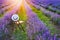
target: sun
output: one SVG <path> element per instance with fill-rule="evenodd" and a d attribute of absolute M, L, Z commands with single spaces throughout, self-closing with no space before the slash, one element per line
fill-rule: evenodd
<path fill-rule="evenodd" d="M 22 3 L 22 0 L 12 0 L 12 2 L 17 4 L 18 3 Z"/>
<path fill-rule="evenodd" d="M 14 0 L 15 3 L 19 3 L 20 2 L 21 4 L 22 0 Z"/>
<path fill-rule="evenodd" d="M 21 4 L 23 0 L 5 0 L 6 5 L 7 4 L 11 3 L 12 4 L 16 4 L 20 3 Z"/>

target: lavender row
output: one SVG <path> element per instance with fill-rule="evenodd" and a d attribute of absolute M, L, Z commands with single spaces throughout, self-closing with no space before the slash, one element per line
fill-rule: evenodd
<path fill-rule="evenodd" d="M 58 14 L 47 10 L 41 7 L 40 6 L 41 11 L 47 16 L 51 18 L 51 19 L 54 23 L 59 25 L 60 23 L 60 15 L 58 15 Z"/>
<path fill-rule="evenodd" d="M 60 24 L 60 15 L 59 15 L 56 13 L 49 11 L 42 7 L 32 3 L 31 4 L 38 9 L 40 9 L 46 16 L 50 17 L 53 22 L 58 25 Z"/>
<path fill-rule="evenodd" d="M 11 19 L 11 17 L 14 13 L 16 13 L 17 8 L 16 8 L 16 5 L 13 10 L 11 10 L 11 11 L 6 13 L 2 18 L 0 18 L 0 30 L 1 32 L 0 32 L 2 35 L 0 37 L 2 37 L 2 39 L 1 40 L 3 40 L 3 37 L 4 37 L 4 39 L 5 39 L 7 40 L 11 38 L 9 36 L 12 36 L 13 34 L 12 34 L 14 30 L 14 25 Z M 3 33 L 5 33 L 3 34 Z M 2 37 L 2 36 L 4 36 Z"/>
<path fill-rule="evenodd" d="M 46 1 L 42 0 L 38 0 L 34 1 L 35 0 L 31 1 L 29 1 L 36 5 L 41 6 L 49 10 L 57 13 L 60 14 L 59 10 L 60 10 L 59 6 L 60 8 L 60 1 L 58 0 L 57 1 L 51 0 L 44 0 Z M 54 11 L 54 9 L 55 9 L 55 10 Z"/>
<path fill-rule="evenodd" d="M 38 5 L 43 4 L 47 5 L 52 4 L 52 6 L 56 6 L 60 5 L 60 0 L 31 0 L 31 2 Z"/>
<path fill-rule="evenodd" d="M 51 35 L 49 30 L 46 26 L 42 21 L 38 19 L 37 15 L 33 12 L 32 11 L 30 7 L 25 3 L 26 6 L 25 7 L 27 11 L 28 18 L 27 23 L 27 32 L 29 40 L 38 40 L 43 39 L 44 40 L 48 39 L 49 40 L 56 40 L 58 38 L 53 38 L 56 36 L 52 37 L 52 35 Z M 40 37 L 41 37 L 41 38 L 40 39 Z"/>
<path fill-rule="evenodd" d="M 33 16 L 27 18 L 29 18 L 27 21 L 27 28 L 28 38 L 29 36 L 30 40 L 34 40 L 32 39 L 37 40 L 42 40 L 40 39 L 47 40 L 59 40 L 56 36 L 52 35 L 51 35 L 49 30 L 44 23 L 40 20 L 38 18 L 36 15 L 31 15 Z"/>

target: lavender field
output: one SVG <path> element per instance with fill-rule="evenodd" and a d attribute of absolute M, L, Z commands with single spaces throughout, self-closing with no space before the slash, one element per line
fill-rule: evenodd
<path fill-rule="evenodd" d="M 60 40 L 60 0 L 0 0 L 0 40 Z"/>

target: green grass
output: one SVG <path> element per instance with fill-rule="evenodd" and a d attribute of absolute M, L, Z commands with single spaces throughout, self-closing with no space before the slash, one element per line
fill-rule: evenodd
<path fill-rule="evenodd" d="M 0 18 L 3 17 L 3 14 L 0 14 Z"/>
<path fill-rule="evenodd" d="M 23 27 L 23 29 L 20 29 L 17 27 L 14 33 L 15 40 L 27 40 L 27 35 L 26 28 L 25 24 L 21 24 L 23 25 L 19 27 Z M 23 30 L 24 28 L 24 32 Z"/>
<path fill-rule="evenodd" d="M 27 40 L 27 36 L 26 32 L 24 32 L 20 30 L 16 30 L 14 36 L 15 34 L 15 40 Z"/>

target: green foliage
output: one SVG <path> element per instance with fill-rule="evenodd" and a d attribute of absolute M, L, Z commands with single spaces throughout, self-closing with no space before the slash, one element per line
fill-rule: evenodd
<path fill-rule="evenodd" d="M 25 31 L 21 30 L 20 31 L 18 27 L 14 33 L 15 39 L 16 40 L 27 40 L 27 33 Z"/>

